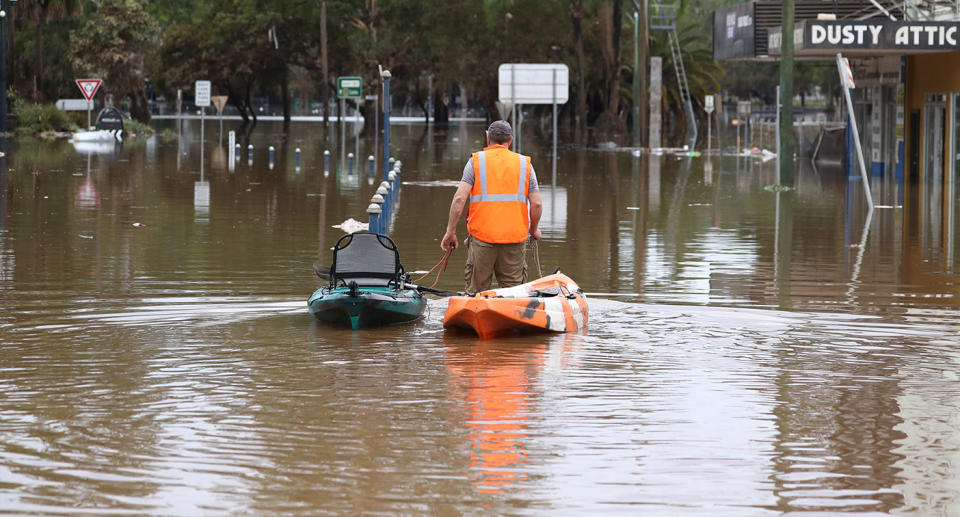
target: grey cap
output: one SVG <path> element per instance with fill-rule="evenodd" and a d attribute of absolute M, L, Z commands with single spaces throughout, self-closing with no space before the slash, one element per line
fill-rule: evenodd
<path fill-rule="evenodd" d="M 513 136 L 512 129 L 509 123 L 504 120 L 497 120 L 490 124 L 487 131 L 487 134 L 491 141 L 499 143 L 503 143 L 510 139 Z"/>

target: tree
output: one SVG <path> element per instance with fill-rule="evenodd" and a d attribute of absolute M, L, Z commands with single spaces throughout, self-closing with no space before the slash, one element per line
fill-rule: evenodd
<path fill-rule="evenodd" d="M 32 98 L 35 103 L 43 98 L 43 89 L 42 82 L 44 78 L 44 29 L 48 21 L 54 18 L 66 18 L 76 15 L 82 11 L 82 5 L 76 0 L 25 0 L 19 7 L 21 13 L 25 13 L 25 17 L 35 23 L 34 38 L 34 66 L 32 80 Z"/>
<path fill-rule="evenodd" d="M 129 98 L 131 117 L 146 124 L 150 118 L 146 91 L 145 72 L 147 59 L 155 54 L 159 46 L 159 27 L 153 17 L 146 12 L 141 4 L 134 0 L 103 0 L 93 16 L 89 17 L 84 25 L 71 33 L 71 44 L 70 60 L 76 76 L 93 76 L 104 78 L 103 89 L 117 98 Z"/>

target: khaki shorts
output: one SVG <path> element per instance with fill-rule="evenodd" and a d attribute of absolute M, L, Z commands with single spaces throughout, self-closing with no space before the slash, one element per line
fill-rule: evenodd
<path fill-rule="evenodd" d="M 476 239 L 471 236 L 467 240 L 468 251 L 465 269 L 465 283 L 467 292 L 472 293 L 490 289 L 492 277 L 495 273 L 499 287 L 509 287 L 525 283 L 527 276 L 527 269 L 525 259 L 526 243 L 497 244 L 487 243 Z"/>

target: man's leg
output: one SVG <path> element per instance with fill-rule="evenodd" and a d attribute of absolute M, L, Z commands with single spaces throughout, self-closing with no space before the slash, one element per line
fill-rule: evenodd
<path fill-rule="evenodd" d="M 527 282 L 527 271 L 525 259 L 526 242 L 510 244 L 497 244 L 497 257 L 494 269 L 499 287 L 509 287 L 521 284 Z"/>
<path fill-rule="evenodd" d="M 496 248 L 491 244 L 479 241 L 470 236 L 468 246 L 467 261 L 465 267 L 465 284 L 466 292 L 473 293 L 489 289 L 493 274 L 493 266 L 496 261 Z"/>

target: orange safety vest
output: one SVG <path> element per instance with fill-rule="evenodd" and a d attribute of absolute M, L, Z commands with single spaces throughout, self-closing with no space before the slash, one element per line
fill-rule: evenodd
<path fill-rule="evenodd" d="M 467 224 L 469 233 L 481 241 L 492 243 L 517 243 L 526 241 L 529 229 L 528 201 L 529 187 L 530 161 L 528 157 L 515 153 L 501 145 L 492 145 L 472 155 L 472 161 L 474 173 L 474 183 L 470 193 L 470 203 L 467 215 Z"/>

